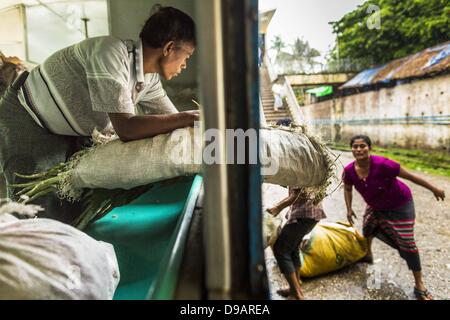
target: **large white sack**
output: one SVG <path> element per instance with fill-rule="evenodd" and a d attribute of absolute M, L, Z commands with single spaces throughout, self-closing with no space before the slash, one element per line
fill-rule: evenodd
<path fill-rule="evenodd" d="M 96 146 L 95 149 L 83 156 L 77 165 L 71 170 L 69 183 L 71 188 L 76 189 L 84 188 L 127 189 L 180 176 L 200 173 L 201 163 L 195 163 L 194 150 L 201 150 L 201 140 L 194 140 L 194 128 L 183 128 L 167 134 L 161 134 L 151 138 L 138 140 L 125 143 L 117 139 L 102 145 Z M 180 145 L 180 141 L 186 142 L 186 138 L 193 143 L 189 146 Z M 194 148 L 194 142 L 198 142 L 197 148 Z"/>
<path fill-rule="evenodd" d="M 191 128 L 182 128 L 167 134 L 162 134 L 151 138 L 124 143 L 118 139 L 96 147 L 93 150 L 82 156 L 64 181 L 61 190 L 61 195 L 76 198 L 81 188 L 129 189 L 139 186 L 180 176 L 200 173 L 202 165 L 202 131 Z M 265 182 L 287 186 L 300 187 L 320 186 L 326 182 L 329 173 L 330 159 L 325 149 L 300 132 L 268 128 L 260 130 L 260 148 L 261 162 L 276 171 L 266 170 Z"/>
<path fill-rule="evenodd" d="M 270 129 L 260 129 L 261 141 L 261 145 L 264 149 L 261 155 L 261 164 L 269 164 L 277 169 L 276 173 L 264 175 L 264 182 L 293 187 L 315 187 L 323 185 L 327 179 L 330 173 L 331 160 L 330 156 L 325 148 L 314 140 L 298 130 L 294 131 L 283 129 L 270 128 Z M 269 169 L 266 173 L 270 173 Z"/>
<path fill-rule="evenodd" d="M 36 219 L 20 220 L 10 215 L 2 215 L 0 225 L 0 299 L 112 299 L 114 293 L 119 281 L 119 271 L 116 256 L 112 245 L 93 239 L 86 234 L 68 225 L 49 219 Z"/>

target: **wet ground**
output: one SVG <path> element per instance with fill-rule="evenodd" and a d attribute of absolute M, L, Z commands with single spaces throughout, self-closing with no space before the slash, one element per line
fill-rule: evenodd
<path fill-rule="evenodd" d="M 414 299 L 413 292 L 413 277 L 406 264 L 399 256 L 397 252 L 380 241 L 375 239 L 373 243 L 374 264 L 357 263 L 334 273 L 312 279 L 303 279 L 303 289 L 306 299 L 347 300 L 397 300 Z M 418 172 L 413 172 L 440 188 L 446 190 L 447 198 L 444 202 L 437 202 L 431 192 L 410 182 L 404 181 L 412 189 L 416 211 L 416 223 L 415 230 L 416 242 L 420 252 L 425 284 L 436 299 L 450 299 L 450 229 L 448 225 L 450 221 L 450 178 L 425 174 Z M 346 221 L 346 210 L 343 193 L 343 187 L 339 186 L 337 190 L 323 201 L 323 206 L 329 221 Z M 280 300 L 285 299 L 275 292 L 280 288 L 287 287 L 287 283 L 280 273 L 270 247 L 265 252 L 272 299 Z M 268 184 L 263 184 L 263 200 L 266 207 L 274 204 L 287 195 L 287 190 L 279 186 Z M 356 224 L 357 228 L 361 231 L 362 217 L 366 205 L 354 189 L 353 196 L 353 208 L 358 217 Z M 335 152 L 340 155 L 340 160 L 344 166 L 354 160 L 350 152 Z M 343 167 L 340 166 L 338 176 L 341 175 Z M 336 188 L 337 181 L 330 189 Z"/>

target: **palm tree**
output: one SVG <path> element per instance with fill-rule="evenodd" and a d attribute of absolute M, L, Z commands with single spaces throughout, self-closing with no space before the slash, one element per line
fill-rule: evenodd
<path fill-rule="evenodd" d="M 299 72 L 304 72 L 305 68 L 305 64 L 309 66 L 311 70 L 314 70 L 314 65 L 318 63 L 315 60 L 315 58 L 320 56 L 320 52 L 317 50 L 311 47 L 308 41 L 298 38 L 296 38 L 292 46 L 291 46 L 293 54 L 292 55 L 292 61 L 296 66 Z"/>
<path fill-rule="evenodd" d="M 282 53 L 281 55 L 283 49 L 286 48 L 286 44 L 285 43 L 282 39 L 280 35 L 277 35 L 272 41 L 272 45 L 271 49 L 274 49 L 276 52 L 275 61 L 282 60 L 284 59 Z"/>
<path fill-rule="evenodd" d="M 318 64 L 315 60 L 315 58 L 320 57 L 321 55 L 319 51 L 313 48 L 310 48 L 310 49 L 306 56 L 306 60 L 309 65 L 310 66 L 313 71 L 316 64 Z"/>
<path fill-rule="evenodd" d="M 277 35 L 272 41 L 272 45 L 271 49 L 275 49 L 277 53 L 277 57 L 281 50 L 283 49 L 287 46 L 286 45 L 282 39 L 280 35 Z"/>
<path fill-rule="evenodd" d="M 308 51 L 309 49 L 309 43 L 306 41 L 301 40 L 303 39 L 297 38 L 296 38 L 292 46 L 293 56 L 297 58 L 303 58 Z"/>

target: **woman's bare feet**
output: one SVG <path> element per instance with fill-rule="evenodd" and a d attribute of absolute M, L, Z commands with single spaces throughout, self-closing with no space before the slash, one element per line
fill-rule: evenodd
<path fill-rule="evenodd" d="M 300 292 L 297 292 L 288 296 L 288 300 L 305 300 L 304 296 L 302 292 L 303 291 L 298 291 Z"/>
<path fill-rule="evenodd" d="M 303 294 L 301 290 L 298 292 L 293 292 L 289 289 L 279 289 L 281 290 L 277 290 L 277 293 L 283 297 L 288 298 L 288 300 L 303 300 L 305 299 Z"/>
<path fill-rule="evenodd" d="M 289 289 L 279 289 L 281 290 L 277 290 L 277 294 L 281 295 L 283 297 L 287 297 L 291 294 L 291 290 Z"/>

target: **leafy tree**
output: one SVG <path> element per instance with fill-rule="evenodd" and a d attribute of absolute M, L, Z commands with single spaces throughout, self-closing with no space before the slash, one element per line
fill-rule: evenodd
<path fill-rule="evenodd" d="M 424 49 L 450 40 L 450 1 L 446 0 L 369 0 L 353 11 L 347 14 L 338 21 L 330 22 L 337 37 L 337 43 L 333 53 L 333 58 L 346 58 L 370 61 L 374 64 L 380 64 L 415 53 Z M 379 28 L 373 28 L 373 21 L 376 13 L 369 11 L 374 4 L 379 7 L 380 21 Z"/>

